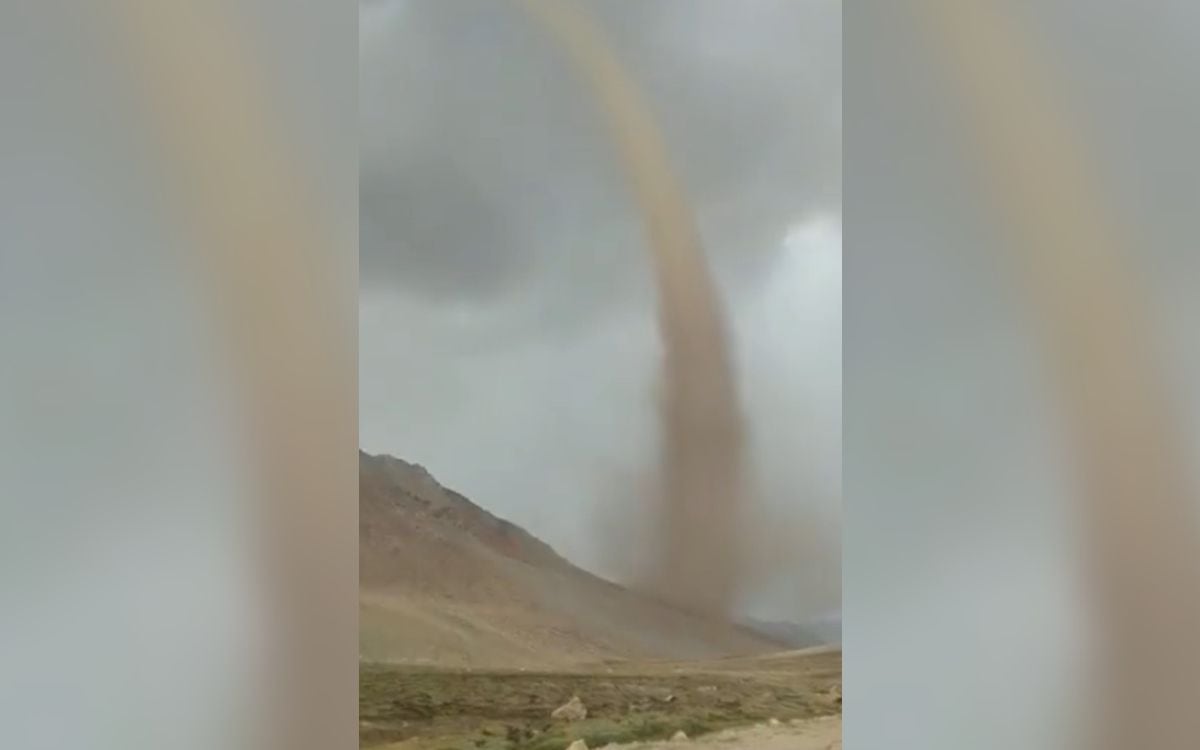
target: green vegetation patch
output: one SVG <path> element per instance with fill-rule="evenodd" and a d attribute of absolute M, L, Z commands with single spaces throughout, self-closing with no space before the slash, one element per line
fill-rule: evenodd
<path fill-rule="evenodd" d="M 475 672 L 420 669 L 365 663 L 360 666 L 360 746 L 381 748 L 392 747 L 408 750 L 562 750 L 575 739 L 584 739 L 592 749 L 612 743 L 667 739 L 680 729 L 692 737 L 730 727 L 777 719 L 806 718 L 840 712 L 829 691 L 840 677 L 835 673 L 742 672 L 734 671 L 707 672 L 648 666 L 616 672 L 604 667 L 592 672 Z M 570 724 L 550 720 L 551 712 L 577 694 L 588 709 L 588 719 Z"/>

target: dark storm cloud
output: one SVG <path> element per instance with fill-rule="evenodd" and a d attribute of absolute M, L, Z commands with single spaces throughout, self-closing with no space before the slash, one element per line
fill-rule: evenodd
<path fill-rule="evenodd" d="M 401 4 L 376 3 L 364 8 L 361 62 L 361 275 L 365 288 L 477 301 L 525 291 L 538 275 L 568 275 L 575 293 L 563 316 L 568 319 L 612 298 L 611 289 L 645 273 L 636 219 L 592 104 L 581 92 L 563 55 L 510 3 L 491 0 L 412 0 Z M 840 41 L 837 4 L 764 0 L 741 4 L 712 0 L 671 0 L 651 2 L 588 2 L 657 111 L 673 158 L 695 203 L 706 247 L 722 273 L 735 281 L 754 278 L 788 226 L 819 207 L 836 207 L 840 193 Z"/>

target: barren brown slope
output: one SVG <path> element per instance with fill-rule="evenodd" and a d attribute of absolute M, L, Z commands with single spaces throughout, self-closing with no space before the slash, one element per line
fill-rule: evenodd
<path fill-rule="evenodd" d="M 695 616 L 601 579 L 574 566 L 525 530 L 493 515 L 440 484 L 422 468 L 392 457 L 360 454 L 360 653 L 367 660 L 482 667 L 555 666 L 608 659 L 694 659 L 777 650 L 780 646 L 740 627 Z"/>

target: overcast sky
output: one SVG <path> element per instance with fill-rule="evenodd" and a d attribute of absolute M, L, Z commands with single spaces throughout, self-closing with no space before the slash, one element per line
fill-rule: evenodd
<path fill-rule="evenodd" d="M 641 479 L 653 465 L 655 440 L 654 395 L 659 354 L 648 259 L 637 216 L 619 178 L 612 150 L 562 56 L 507 3 L 488 0 L 381 0 L 360 5 L 360 427 L 362 448 L 424 464 L 441 480 L 490 510 L 521 524 L 581 565 L 616 578 L 628 573 L 629 559 L 614 542 Z M 662 0 L 654 2 L 588 2 L 657 111 L 671 154 L 693 202 L 701 233 L 732 319 L 760 502 L 809 552 L 753 598 L 758 612 L 799 616 L 836 608 L 840 603 L 841 311 L 841 8 L 828 0 Z"/>

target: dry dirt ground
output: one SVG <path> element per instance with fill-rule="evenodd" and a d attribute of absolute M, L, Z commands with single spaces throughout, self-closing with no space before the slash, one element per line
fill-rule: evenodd
<path fill-rule="evenodd" d="M 806 720 L 799 720 L 775 727 L 762 725 L 746 728 L 726 730 L 691 740 L 685 744 L 668 741 L 611 746 L 623 750 L 679 750 L 691 746 L 724 750 L 842 750 L 841 716 L 829 716 Z"/>
<path fill-rule="evenodd" d="M 693 744 L 739 750 L 822 750 L 839 746 L 841 654 L 835 649 L 699 662 L 613 662 L 557 671 L 484 671 L 444 670 L 363 663 L 360 670 L 360 746 L 398 750 L 564 750 L 574 739 L 583 739 L 590 748 L 665 740 L 682 729 Z M 550 713 L 577 694 L 589 710 L 586 720 L 568 723 L 551 721 Z"/>

